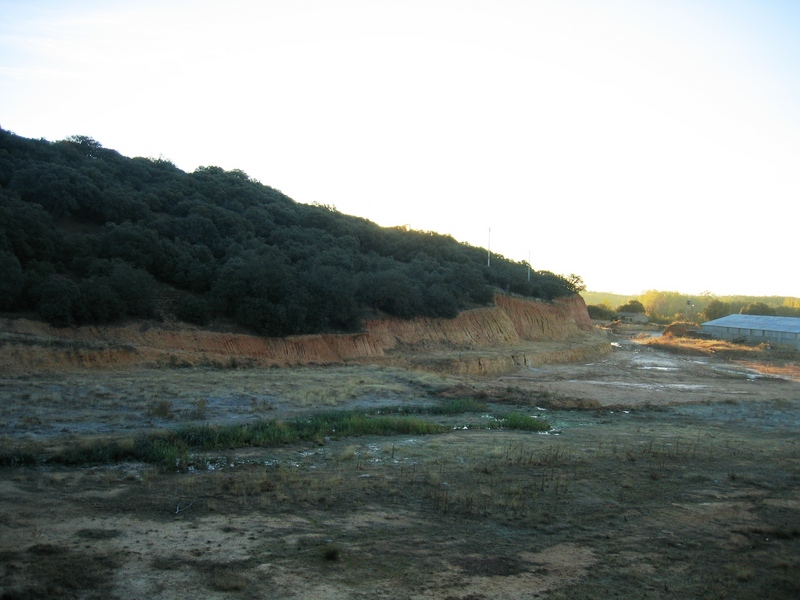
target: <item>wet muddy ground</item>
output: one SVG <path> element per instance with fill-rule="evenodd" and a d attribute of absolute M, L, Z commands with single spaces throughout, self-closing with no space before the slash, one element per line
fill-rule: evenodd
<path fill-rule="evenodd" d="M 364 367 L 235 371 L 182 369 L 127 373 L 75 373 L 3 380 L 0 390 L 0 431 L 4 446 L 66 444 L 97 431 L 118 435 L 184 423 L 286 418 L 319 410 L 360 406 L 373 409 L 436 403 L 450 389 L 485 401 L 487 412 L 428 417 L 451 427 L 440 435 L 343 438 L 271 448 L 248 448 L 203 454 L 191 469 L 174 472 L 143 464 L 7 467 L 0 469 L 0 591 L 6 598 L 423 598 L 475 600 L 481 598 L 800 598 L 800 382 L 762 375 L 744 365 L 707 358 L 676 356 L 621 340 L 614 353 L 592 364 L 546 366 L 487 381 Z M 510 408 L 545 418 L 555 428 L 546 434 L 469 428 Z M 582 400 L 583 410 L 558 410 L 571 399 Z"/>

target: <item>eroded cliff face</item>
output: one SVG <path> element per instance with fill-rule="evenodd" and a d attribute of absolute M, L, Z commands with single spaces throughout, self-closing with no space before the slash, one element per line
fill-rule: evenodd
<path fill-rule="evenodd" d="M 61 329 L 22 319 L 2 321 L 0 344 L 0 366 L 5 372 L 76 367 L 106 367 L 170 365 L 193 366 L 288 366 L 358 362 L 375 362 L 457 373 L 508 372 L 550 354 L 551 362 L 576 359 L 575 348 L 565 347 L 542 352 L 531 348 L 532 343 L 576 341 L 574 345 L 590 348 L 592 353 L 603 352 L 608 342 L 588 334 L 593 328 L 583 300 L 578 296 L 547 303 L 497 295 L 494 306 L 464 311 L 453 319 L 420 318 L 406 321 L 394 318 L 366 321 L 364 333 L 332 335 L 312 335 L 276 338 L 216 332 L 161 324 L 142 323 L 113 327 L 88 327 Z"/>
<path fill-rule="evenodd" d="M 416 349 L 455 348 L 470 350 L 480 348 L 513 345 L 526 341 L 566 340 L 593 328 L 584 301 L 578 296 L 546 303 L 500 295 L 495 295 L 495 306 L 464 311 L 453 319 L 431 319 L 421 318 L 412 320 L 386 319 L 365 323 L 371 337 L 379 341 L 382 348 L 390 350 L 400 346 L 410 346 Z"/>

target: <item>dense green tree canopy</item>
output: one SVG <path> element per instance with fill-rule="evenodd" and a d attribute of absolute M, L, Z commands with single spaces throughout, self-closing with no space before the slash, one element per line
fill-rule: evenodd
<path fill-rule="evenodd" d="M 187 321 L 203 325 L 214 319 L 228 319 L 265 335 L 357 330 L 364 315 L 382 313 L 407 318 L 418 316 L 452 317 L 465 308 L 490 303 L 495 289 L 548 300 L 577 293 L 584 288 L 579 276 L 530 271 L 526 264 L 495 256 L 487 267 L 485 250 L 456 242 L 451 236 L 402 228 L 383 228 L 365 219 L 341 214 L 332 206 L 300 204 L 238 170 L 228 171 L 210 165 L 186 174 L 164 159 L 127 158 L 84 135 L 56 142 L 26 139 L 0 129 L 0 265 L 4 274 L 0 310 L 33 312 L 57 325 L 112 322 L 128 317 L 155 317 L 165 310 Z"/>
<path fill-rule="evenodd" d="M 707 321 L 718 319 L 728 315 L 732 313 L 729 303 L 714 299 L 708 303 L 703 311 L 703 315 Z"/>

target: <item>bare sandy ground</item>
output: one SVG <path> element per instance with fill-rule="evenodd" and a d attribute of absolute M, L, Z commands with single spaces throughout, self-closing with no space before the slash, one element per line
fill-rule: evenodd
<path fill-rule="evenodd" d="M 466 428 L 483 414 L 440 417 L 453 428 L 446 435 L 328 439 L 324 443 L 224 450 L 197 460 L 202 467 L 174 473 L 143 464 L 9 467 L 0 468 L 0 593 L 6 598 L 414 598 L 475 600 L 485 598 L 800 598 L 800 381 L 763 375 L 742 365 L 713 359 L 676 356 L 620 339 L 612 354 L 586 364 L 547 365 L 496 378 L 467 378 L 364 366 L 283 370 L 158 369 L 121 372 L 81 372 L 4 378 L 0 387 L 0 432 L 5 450 L 26 444 L 69 444 L 91 434 L 123 435 L 190 422 L 227 422 L 302 415 L 316 410 L 357 406 L 376 408 L 431 403 L 448 390 L 470 390 L 493 411 L 511 408 L 546 417 L 556 429 L 548 434 Z M 589 410 L 567 411 L 538 405 L 564 398 L 582 399 Z"/>
<path fill-rule="evenodd" d="M 594 362 L 549 365 L 531 369 L 523 369 L 513 375 L 497 378 L 497 383 L 527 387 L 538 387 L 559 394 L 595 400 L 602 406 L 623 405 L 633 407 L 670 405 L 683 403 L 725 402 L 745 399 L 752 401 L 768 400 L 782 397 L 786 391 L 793 390 L 800 379 L 795 375 L 778 376 L 759 370 L 757 366 L 705 357 L 669 354 L 621 337 L 613 343 L 614 352 Z"/>

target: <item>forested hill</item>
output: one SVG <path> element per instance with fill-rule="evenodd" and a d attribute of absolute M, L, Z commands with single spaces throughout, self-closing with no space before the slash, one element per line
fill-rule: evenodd
<path fill-rule="evenodd" d="M 56 325 L 111 323 L 131 317 L 158 318 L 165 305 L 156 299 L 170 297 L 169 310 L 182 320 L 203 325 L 214 319 L 230 320 L 261 334 L 273 336 L 316 332 L 356 330 L 365 315 L 380 313 L 406 318 L 417 316 L 452 317 L 465 308 L 489 304 L 496 289 L 548 300 L 577 292 L 580 278 L 528 271 L 527 265 L 494 256 L 487 267 L 486 250 L 459 243 L 449 236 L 400 228 L 383 228 L 365 219 L 341 214 L 330 206 L 301 204 L 238 171 L 205 166 L 187 174 L 165 160 L 127 158 L 87 137 L 78 136 L 55 142 L 28 139 L 0 130 L 0 311 L 32 313 Z"/>

